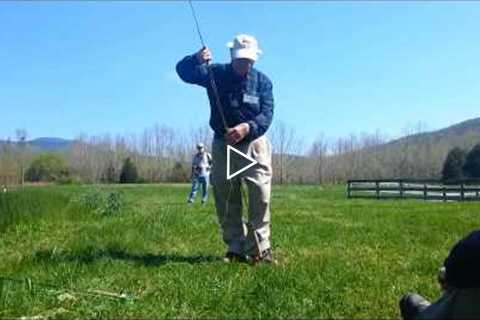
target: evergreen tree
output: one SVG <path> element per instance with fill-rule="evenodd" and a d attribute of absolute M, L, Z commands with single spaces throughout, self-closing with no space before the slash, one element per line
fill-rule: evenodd
<path fill-rule="evenodd" d="M 464 175 L 470 178 L 480 178 L 480 143 L 474 146 L 471 151 L 467 154 L 465 162 L 463 169 Z"/>
<path fill-rule="evenodd" d="M 171 171 L 170 180 L 172 182 L 187 182 L 188 180 L 188 171 L 187 167 L 182 164 L 182 162 L 177 161 L 173 167 Z"/>
<path fill-rule="evenodd" d="M 466 155 L 465 151 L 457 147 L 451 149 L 448 154 L 444 162 L 442 172 L 442 180 L 458 180 L 463 178 L 463 167 L 465 163 Z"/>
<path fill-rule="evenodd" d="M 124 162 L 121 170 L 120 179 L 120 183 L 133 183 L 137 182 L 138 178 L 137 168 L 136 167 L 129 157 L 127 157 Z"/>

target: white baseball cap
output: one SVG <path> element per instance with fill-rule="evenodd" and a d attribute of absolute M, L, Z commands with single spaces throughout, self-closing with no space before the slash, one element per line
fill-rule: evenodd
<path fill-rule="evenodd" d="M 245 34 L 240 34 L 235 37 L 233 41 L 227 43 L 227 47 L 230 48 L 231 56 L 232 59 L 246 58 L 255 61 L 257 60 L 259 55 L 263 52 L 259 49 L 257 40 L 253 36 Z"/>
<path fill-rule="evenodd" d="M 198 149 L 203 148 L 204 148 L 204 144 L 202 143 L 198 143 L 197 146 Z"/>

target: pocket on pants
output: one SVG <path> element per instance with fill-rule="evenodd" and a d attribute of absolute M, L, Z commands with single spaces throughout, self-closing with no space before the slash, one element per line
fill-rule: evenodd
<path fill-rule="evenodd" d="M 252 141 L 249 147 L 249 156 L 250 156 L 257 161 L 262 165 L 270 165 L 271 161 L 271 149 L 270 144 L 266 137 L 263 136 L 253 141 Z"/>
<path fill-rule="evenodd" d="M 246 175 L 248 179 L 254 180 L 257 184 L 267 184 L 271 182 L 272 173 L 271 160 L 271 148 L 268 139 L 264 136 L 263 136 L 251 142 L 249 146 L 248 152 L 250 156 L 258 162 L 258 163 L 249 170 L 248 170 Z"/>

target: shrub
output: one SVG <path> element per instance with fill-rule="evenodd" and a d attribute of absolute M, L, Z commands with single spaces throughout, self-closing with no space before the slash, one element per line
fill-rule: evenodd
<path fill-rule="evenodd" d="M 80 204 L 80 205 L 88 210 L 100 215 L 109 216 L 117 214 L 120 212 L 123 205 L 123 200 L 120 192 L 113 191 L 106 192 L 94 189 L 83 194 L 71 200 Z"/>
<path fill-rule="evenodd" d="M 25 177 L 27 181 L 37 182 L 42 181 L 50 182 L 51 181 L 55 181 L 61 178 L 69 176 L 68 168 L 64 159 L 61 155 L 53 153 L 45 153 L 39 155 L 35 157 L 30 166 L 25 173 Z"/>
<path fill-rule="evenodd" d="M 78 176 L 64 176 L 66 177 L 61 177 L 55 180 L 56 183 L 63 185 L 81 185 L 83 182 L 82 178 Z"/>
<path fill-rule="evenodd" d="M 189 173 L 188 169 L 185 165 L 180 162 L 177 161 L 174 165 L 171 172 L 170 177 L 170 181 L 173 182 L 187 182 L 188 180 Z"/>

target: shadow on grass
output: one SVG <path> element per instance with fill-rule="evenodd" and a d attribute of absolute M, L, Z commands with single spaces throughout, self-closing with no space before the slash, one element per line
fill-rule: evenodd
<path fill-rule="evenodd" d="M 77 262 L 85 264 L 91 264 L 104 259 L 129 261 L 139 265 L 148 266 L 159 266 L 171 263 L 185 263 L 192 264 L 209 263 L 221 261 L 221 257 L 209 255 L 196 255 L 186 256 L 174 253 L 158 254 L 141 254 L 129 253 L 123 249 L 115 248 L 110 248 L 102 249 L 91 247 L 86 247 L 79 250 L 67 251 L 45 250 L 36 251 L 33 255 L 33 260 L 36 262 L 50 263 L 69 262 Z"/>

